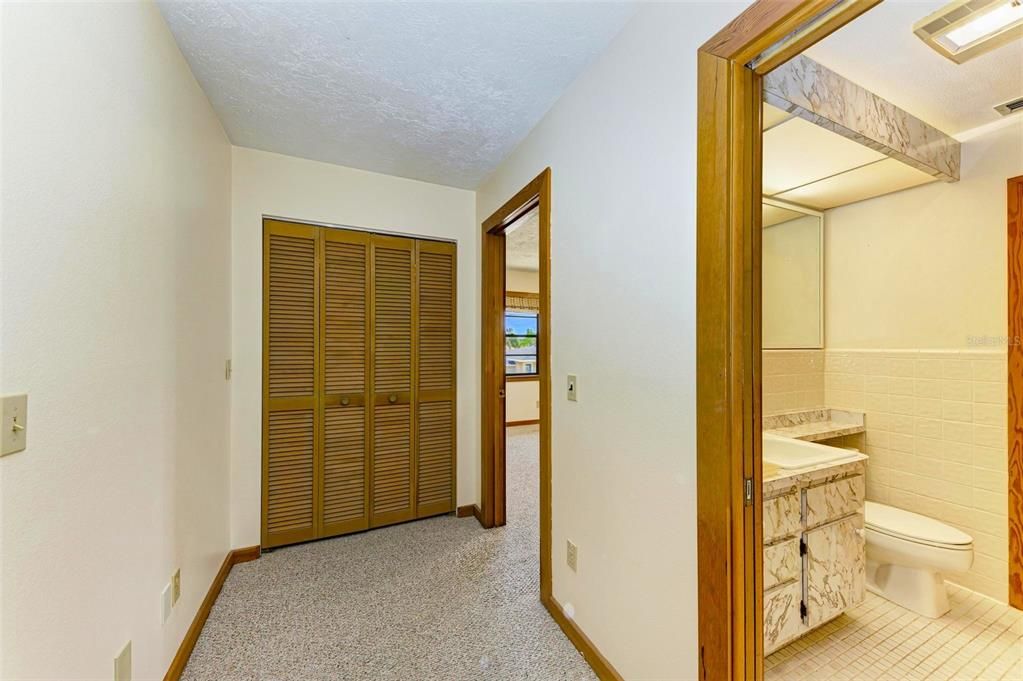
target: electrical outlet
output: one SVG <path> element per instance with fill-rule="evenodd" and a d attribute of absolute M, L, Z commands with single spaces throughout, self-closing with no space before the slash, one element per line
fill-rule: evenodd
<path fill-rule="evenodd" d="M 577 571 L 578 547 L 570 540 L 566 540 L 566 561 L 569 568 L 574 571 Z"/>
<path fill-rule="evenodd" d="M 173 588 L 172 593 L 172 606 L 176 604 L 180 597 L 181 593 L 181 581 L 180 569 L 177 569 L 172 578 L 172 584 Z"/>
<path fill-rule="evenodd" d="M 161 592 L 161 623 L 165 623 L 169 618 L 173 604 L 173 587 L 172 583 L 168 583 Z"/>
<path fill-rule="evenodd" d="M 132 665 L 131 642 L 130 640 L 121 652 L 114 660 L 114 681 L 131 681 L 132 675 Z"/>
<path fill-rule="evenodd" d="M 573 374 L 569 374 L 567 378 L 567 399 L 570 401 L 577 401 L 578 395 L 578 381 L 577 376 Z"/>

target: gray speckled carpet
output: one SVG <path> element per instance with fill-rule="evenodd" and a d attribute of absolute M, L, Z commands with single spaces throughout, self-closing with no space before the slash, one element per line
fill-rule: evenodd
<path fill-rule="evenodd" d="M 199 638 L 183 677 L 187 681 L 355 679 L 359 680 L 447 680 L 480 679 L 591 680 L 597 678 L 539 602 L 538 531 L 538 436 L 536 427 L 508 429 L 508 525 L 502 529 L 483 530 L 474 518 L 440 517 L 282 549 L 234 567 Z"/>

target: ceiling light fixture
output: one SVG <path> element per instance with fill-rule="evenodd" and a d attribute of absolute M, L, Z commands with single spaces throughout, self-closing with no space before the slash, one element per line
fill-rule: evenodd
<path fill-rule="evenodd" d="M 956 63 L 962 63 L 978 55 L 999 47 L 1023 36 L 1023 0 L 956 0 L 913 25 L 914 33 L 930 47 Z"/>

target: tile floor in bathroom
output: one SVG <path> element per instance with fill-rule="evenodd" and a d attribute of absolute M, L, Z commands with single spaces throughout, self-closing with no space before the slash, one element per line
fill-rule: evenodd
<path fill-rule="evenodd" d="M 937 620 L 923 617 L 868 591 L 866 601 L 831 622 L 777 651 L 765 659 L 765 680 L 772 681 L 995 681 L 1001 680 L 1023 681 L 1023 612 L 966 589 L 949 584 L 950 612 Z"/>

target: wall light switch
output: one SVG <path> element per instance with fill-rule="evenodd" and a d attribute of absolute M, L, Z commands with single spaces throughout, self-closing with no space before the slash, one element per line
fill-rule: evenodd
<path fill-rule="evenodd" d="M 132 667 L 131 642 L 129 641 L 121 652 L 114 660 L 114 681 L 131 681 L 132 675 Z"/>
<path fill-rule="evenodd" d="M 0 428 L 0 456 L 4 456 L 25 450 L 27 443 L 27 430 L 28 426 L 27 413 L 27 394 L 2 396 L 2 422 Z"/>
<path fill-rule="evenodd" d="M 578 381 L 577 376 L 573 374 L 569 374 L 567 378 L 567 399 L 570 401 L 577 401 L 578 391 Z"/>

